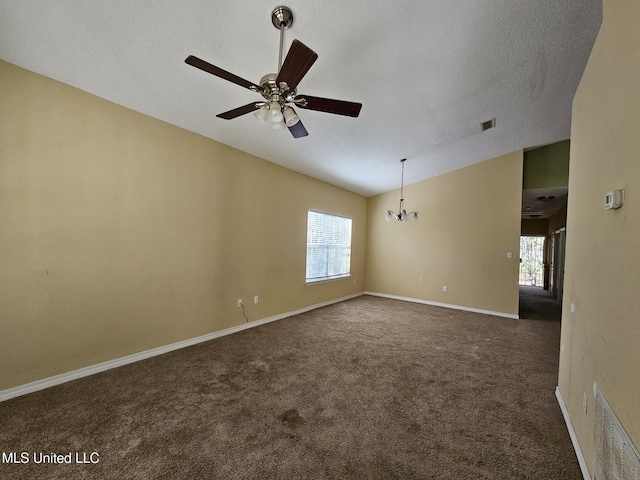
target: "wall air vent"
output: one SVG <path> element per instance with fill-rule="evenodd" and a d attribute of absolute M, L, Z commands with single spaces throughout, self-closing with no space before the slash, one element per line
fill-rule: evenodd
<path fill-rule="evenodd" d="M 594 467 L 593 480 L 633 480 L 640 479 L 640 455 L 596 384 L 594 384 L 595 406 Z"/>
<path fill-rule="evenodd" d="M 481 131 L 483 132 L 496 126 L 496 119 L 494 118 L 491 119 L 482 123 L 481 124 Z"/>

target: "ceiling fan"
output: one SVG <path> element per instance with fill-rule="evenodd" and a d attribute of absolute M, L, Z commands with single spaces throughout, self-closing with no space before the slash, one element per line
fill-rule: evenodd
<path fill-rule="evenodd" d="M 293 14 L 288 7 L 281 6 L 274 9 L 271 16 L 273 25 L 280 31 L 280 43 L 278 67 L 278 73 L 270 73 L 262 77 L 259 86 L 253 83 L 191 55 L 186 58 L 185 63 L 262 95 L 265 101 L 255 102 L 215 115 L 220 118 L 230 120 L 251 112 L 263 122 L 269 121 L 275 129 L 288 127 L 294 138 L 307 137 L 308 133 L 292 106 L 329 113 L 354 117 L 358 117 L 363 104 L 332 99 L 297 94 L 297 86 L 318 57 L 316 53 L 297 39 L 293 41 L 285 59 L 282 64 L 284 30 L 293 24 Z"/>

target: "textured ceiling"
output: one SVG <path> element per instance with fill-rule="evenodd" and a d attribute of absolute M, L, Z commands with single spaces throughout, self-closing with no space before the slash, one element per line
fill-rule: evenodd
<path fill-rule="evenodd" d="M 190 53 L 252 82 L 277 69 L 279 34 L 271 22 L 271 10 L 280 4 L 254 0 L 139 0 L 18 0 L 0 0 L 0 59 L 63 82 L 132 109 L 211 138 L 286 167 L 367 196 L 399 188 L 401 158 L 406 157 L 405 184 L 409 184 L 518 149 L 547 144 L 569 138 L 571 103 L 601 21 L 602 0 L 468 0 L 448 1 L 424 0 L 348 2 L 333 0 L 290 0 L 283 4 L 292 8 L 295 23 L 285 33 L 285 48 L 297 37 L 320 56 L 298 87 L 300 93 L 363 103 L 359 119 L 306 110 L 297 111 L 310 135 L 295 140 L 287 130 L 274 130 L 260 123 L 250 114 L 229 121 L 216 118 L 217 114 L 262 98 L 257 94 L 184 64 L 184 60 Z M 480 122 L 496 117 L 495 129 L 480 133 Z"/>

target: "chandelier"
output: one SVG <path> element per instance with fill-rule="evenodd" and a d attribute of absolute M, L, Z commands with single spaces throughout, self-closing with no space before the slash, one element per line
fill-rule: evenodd
<path fill-rule="evenodd" d="M 403 189 L 404 171 L 404 163 L 407 158 L 399 160 L 402 166 L 401 189 L 399 207 L 398 214 L 391 210 L 387 210 L 386 215 L 386 221 L 389 222 L 395 220 L 403 222 L 412 221 L 418 221 L 418 212 L 413 212 L 407 213 L 404 207 Z"/>

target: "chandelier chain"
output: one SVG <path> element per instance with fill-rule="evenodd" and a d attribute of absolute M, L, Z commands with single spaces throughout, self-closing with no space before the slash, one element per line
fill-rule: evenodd
<path fill-rule="evenodd" d="M 406 158 L 400 160 L 402 166 L 401 169 L 401 190 L 398 214 L 390 210 L 387 210 L 386 220 L 388 222 L 395 219 L 395 220 L 403 222 L 410 221 L 418 221 L 418 212 L 413 212 L 407 213 L 404 207 L 404 163 L 406 160 Z"/>

